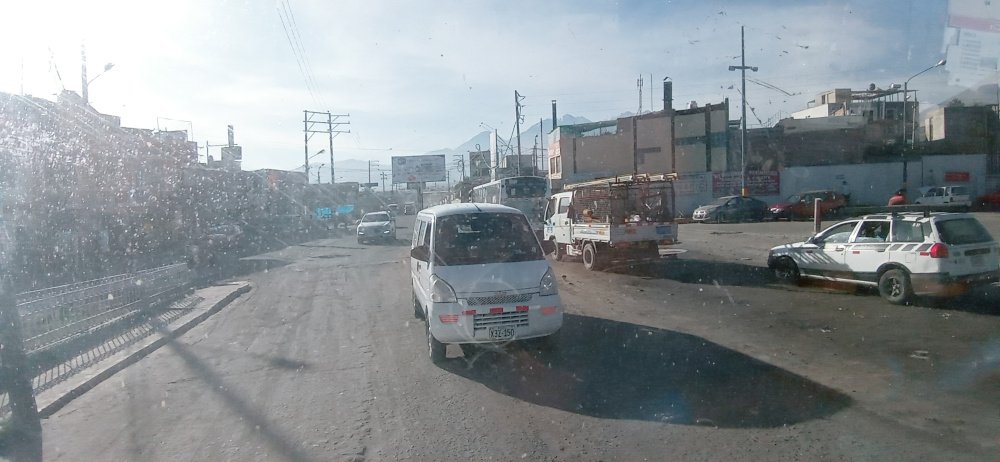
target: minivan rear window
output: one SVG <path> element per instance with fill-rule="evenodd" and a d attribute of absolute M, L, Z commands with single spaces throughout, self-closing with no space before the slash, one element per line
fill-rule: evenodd
<path fill-rule="evenodd" d="M 439 218 L 434 227 L 434 242 L 435 264 L 445 266 L 498 263 L 542 260 L 544 257 L 533 231 L 523 215 L 510 213 L 468 213 L 470 214 L 450 215 Z"/>
<path fill-rule="evenodd" d="M 935 225 L 942 241 L 946 244 L 953 245 L 958 245 L 982 243 L 993 241 L 992 237 L 982 224 L 974 218 L 963 218 L 959 219 L 937 221 Z"/>

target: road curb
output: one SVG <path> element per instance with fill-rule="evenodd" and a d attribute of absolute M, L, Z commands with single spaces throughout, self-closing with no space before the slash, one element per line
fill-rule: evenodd
<path fill-rule="evenodd" d="M 244 284 L 218 301 L 202 313 L 186 321 L 175 329 L 160 333 L 160 337 L 109 366 L 92 377 L 72 388 L 56 399 L 43 407 L 39 408 L 38 413 L 41 418 L 48 418 L 75 399 L 128 366 L 137 362 L 144 357 L 190 330 L 216 313 L 243 294 L 251 290 L 249 282 Z"/>

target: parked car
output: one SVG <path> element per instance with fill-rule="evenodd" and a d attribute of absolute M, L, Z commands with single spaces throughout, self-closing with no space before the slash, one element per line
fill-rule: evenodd
<path fill-rule="evenodd" d="M 993 283 L 1000 280 L 1000 246 L 974 216 L 963 213 L 900 213 L 871 215 L 842 221 L 802 242 L 773 247 L 768 254 L 768 265 L 778 278 L 790 282 L 797 282 L 800 277 L 843 282 L 876 287 L 883 298 L 894 304 L 906 304 L 915 295 L 956 295 L 971 286 Z"/>
<path fill-rule="evenodd" d="M 772 205 L 770 209 L 771 217 L 776 220 L 781 219 L 793 220 L 807 218 L 813 218 L 814 212 L 814 199 L 821 198 L 820 207 L 821 217 L 835 216 L 843 214 L 846 203 L 846 199 L 842 193 L 830 190 L 817 190 L 804 192 L 789 196 L 784 202 Z"/>
<path fill-rule="evenodd" d="M 425 320 L 429 356 L 434 363 L 444 361 L 446 342 L 462 345 L 464 351 L 475 344 L 490 344 L 535 339 L 548 344 L 563 325 L 563 308 L 558 291 L 556 276 L 544 254 L 555 246 L 546 240 L 541 245 L 523 212 L 504 205 L 462 203 L 436 206 L 420 211 L 415 220 L 410 259 L 414 315 Z"/>
<path fill-rule="evenodd" d="M 399 212 L 399 205 L 394 203 L 392 204 L 388 204 L 386 208 L 387 211 L 393 216 L 397 216 Z"/>
<path fill-rule="evenodd" d="M 374 241 L 396 241 L 396 228 L 395 221 L 391 214 L 387 211 L 374 212 L 366 213 L 359 222 L 357 228 L 357 238 L 358 244 L 363 244 Z"/>
<path fill-rule="evenodd" d="M 919 197 L 914 200 L 914 204 L 929 205 L 948 205 L 965 206 L 967 207 L 971 205 L 971 200 L 968 186 L 940 186 L 938 187 L 930 187 Z"/>
<path fill-rule="evenodd" d="M 707 222 L 711 221 L 720 223 L 725 222 L 762 221 L 769 215 L 768 205 L 763 201 L 752 197 L 732 196 L 725 196 L 719 198 L 707 205 L 699 206 L 692 215 L 693 221 Z"/>
<path fill-rule="evenodd" d="M 1000 189 L 994 191 L 978 197 L 975 202 L 976 209 L 982 211 L 1000 211 Z"/>

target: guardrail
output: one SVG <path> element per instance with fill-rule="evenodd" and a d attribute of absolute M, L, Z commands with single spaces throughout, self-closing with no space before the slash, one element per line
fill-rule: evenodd
<path fill-rule="evenodd" d="M 97 361 L 152 333 L 156 323 L 169 322 L 198 301 L 185 297 L 192 285 L 192 271 L 184 264 L 173 264 L 142 271 L 21 293 L 16 298 L 16 321 L 11 322 L 20 347 L 13 349 L 21 353 L 5 356 L 13 359 L 10 365 L 0 362 L 0 367 L 7 375 L 0 378 L 0 419 L 6 419 L 14 408 L 12 386 L 23 388 L 20 383 L 30 388 L 29 394 L 20 393 L 20 407 L 33 406 L 24 400 L 63 381 Z M 20 422 L 13 425 L 24 425 L 23 415 Z"/>
<path fill-rule="evenodd" d="M 146 308 L 177 297 L 176 291 L 188 289 L 191 279 L 191 272 L 184 263 L 167 266 L 67 285 L 27 292 L 18 295 L 17 307 L 21 324 L 21 335 L 24 340 L 25 351 L 29 356 L 38 352 L 50 349 L 79 337 L 87 335 L 106 326 L 128 319 Z"/>

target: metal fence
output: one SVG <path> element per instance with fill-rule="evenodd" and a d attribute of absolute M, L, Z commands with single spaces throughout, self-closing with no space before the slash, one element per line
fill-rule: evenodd
<path fill-rule="evenodd" d="M 35 394 L 39 393 L 65 380 L 89 366 L 135 343 L 153 333 L 158 325 L 167 324 L 195 306 L 199 299 L 188 295 L 192 285 L 192 271 L 184 264 L 174 264 L 152 269 L 22 293 L 17 296 L 17 311 L 20 322 L 20 335 L 27 358 L 27 366 L 20 373 L 26 373 Z M 0 419 L 10 415 L 11 407 L 6 382 L 0 381 Z"/>
<path fill-rule="evenodd" d="M 146 308 L 174 300 L 179 296 L 178 292 L 188 289 L 191 279 L 191 271 L 183 264 L 174 264 L 162 267 L 19 294 L 17 304 L 21 325 L 21 335 L 24 340 L 25 351 L 29 356 L 68 343 L 106 327 L 127 320 Z"/>

